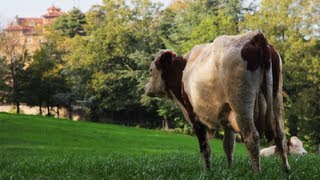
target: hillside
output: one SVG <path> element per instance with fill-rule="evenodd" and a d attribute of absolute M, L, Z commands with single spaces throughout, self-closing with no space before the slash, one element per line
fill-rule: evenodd
<path fill-rule="evenodd" d="M 112 153 L 117 153 L 130 155 L 133 154 L 156 153 L 171 153 L 175 152 L 198 153 L 198 144 L 196 137 L 161 131 L 107 124 L 100 124 L 88 122 L 79 122 L 62 119 L 57 119 L 48 117 L 38 116 L 4 114 L 0 114 L 0 144 L 2 149 L 13 155 L 15 152 L 28 153 L 35 155 L 42 151 L 52 151 L 52 149 L 60 153 L 63 152 L 98 154 L 106 155 Z M 223 154 L 221 141 L 217 140 L 212 140 L 211 142 L 213 153 Z M 244 152 L 244 147 L 240 144 L 237 148 L 238 153 L 241 154 Z"/>
<path fill-rule="evenodd" d="M 183 178 L 190 177 L 197 178 L 202 176 L 217 177 L 223 176 L 231 178 L 241 176 L 248 177 L 252 177 L 250 164 L 245 147 L 241 144 L 236 144 L 235 165 L 238 173 L 231 174 L 227 169 L 222 147 L 221 141 L 217 140 L 211 140 L 212 150 L 212 162 L 213 166 L 218 171 L 213 171 L 208 174 L 202 171 L 202 162 L 199 153 L 197 141 L 195 137 L 173 133 L 107 124 L 99 124 L 87 122 L 77 122 L 40 116 L 18 115 L 0 113 L 0 179 L 12 177 L 17 179 L 26 178 L 50 178 L 93 179 L 105 177 L 124 178 L 155 178 L 162 177 Z M 271 163 L 276 172 L 272 177 L 277 177 L 282 174 L 280 163 L 277 158 L 272 158 L 268 159 L 262 159 L 262 166 L 267 167 L 266 163 Z M 320 161 L 319 157 L 315 156 L 309 156 L 301 160 L 306 162 L 315 160 Z M 315 167 L 312 171 L 320 172 L 319 167 Z M 305 167 L 300 167 L 301 171 Z"/>

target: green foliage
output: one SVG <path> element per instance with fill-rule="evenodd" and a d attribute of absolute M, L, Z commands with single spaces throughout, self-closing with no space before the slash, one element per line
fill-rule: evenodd
<path fill-rule="evenodd" d="M 53 25 L 55 30 L 62 32 L 63 35 L 73 38 L 75 35 L 85 35 L 84 26 L 86 24 L 86 20 L 85 14 L 80 11 L 79 9 L 75 8 L 74 8 L 66 14 L 59 17 L 58 18 Z"/>
<path fill-rule="evenodd" d="M 173 49 L 179 54 L 188 53 L 194 45 L 202 43 L 211 43 L 217 36 L 225 34 L 235 34 L 239 31 L 237 26 L 243 12 L 241 2 L 241 0 L 221 1 L 202 0 L 198 1 L 186 0 L 181 1 L 175 1 L 162 13 L 161 20 L 162 18 L 161 25 L 162 30 L 161 33 L 161 37 L 167 48 Z"/>
<path fill-rule="evenodd" d="M 8 82 L 9 78 L 8 76 L 9 72 L 9 70 L 8 66 L 5 66 L 6 62 L 4 57 L 0 57 L 0 64 L 2 64 L 2 66 L 0 66 L 0 78 L 1 76 L 0 81 L 0 102 L 3 102 L 6 98 L 8 94 L 10 91 L 10 86 L 5 82 Z"/>
<path fill-rule="evenodd" d="M 145 0 L 135 0 L 129 4 L 123 1 L 104 1 L 103 5 L 90 10 L 87 19 L 91 21 L 86 27 L 89 35 L 84 37 L 75 36 L 74 38 L 63 42 L 68 44 L 67 53 L 65 56 L 66 68 L 65 72 L 71 75 L 78 82 L 74 83 L 72 89 L 78 89 L 86 101 L 90 101 L 90 106 L 101 108 L 97 112 L 102 110 L 117 111 L 128 109 L 135 110 L 140 108 L 140 97 L 143 92 L 143 88 L 147 75 L 145 71 L 149 65 L 151 54 L 155 52 L 158 47 L 161 46 L 161 42 L 157 35 L 157 25 L 155 17 L 157 16 L 159 9 L 157 5 Z M 92 102 L 98 103 L 93 106 Z"/>
<path fill-rule="evenodd" d="M 175 132 L 177 132 L 185 134 L 193 134 L 193 131 L 191 127 L 185 120 L 182 114 L 180 109 L 170 100 L 164 100 L 162 101 L 158 101 L 158 109 L 157 111 L 159 116 L 164 119 L 169 120 L 174 124 L 174 128 Z"/>
<path fill-rule="evenodd" d="M 43 44 L 40 50 L 36 51 L 33 57 L 33 61 L 31 62 L 26 70 L 28 77 L 28 81 L 27 85 L 25 89 L 27 98 L 25 100 L 26 103 L 31 106 L 39 106 L 41 109 L 41 106 L 51 107 L 57 105 L 54 96 L 59 93 L 63 93 L 68 91 L 67 83 L 63 74 L 62 73 L 62 67 L 60 54 L 52 44 Z M 50 112 L 47 113 L 50 115 Z"/>

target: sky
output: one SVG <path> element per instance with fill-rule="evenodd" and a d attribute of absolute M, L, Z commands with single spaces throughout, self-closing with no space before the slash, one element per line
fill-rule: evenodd
<path fill-rule="evenodd" d="M 84 12 L 85 12 L 90 9 L 91 6 L 95 4 L 102 4 L 102 0 L 0 0 L 0 26 L 4 26 L 6 24 L 10 21 L 17 15 L 20 17 L 42 17 L 40 16 L 46 13 L 46 9 L 54 4 L 55 6 L 60 8 L 65 12 L 71 10 L 73 6 L 77 7 Z M 170 0 L 153 0 L 151 1 L 157 2 L 161 2 L 167 5 L 169 4 Z"/>

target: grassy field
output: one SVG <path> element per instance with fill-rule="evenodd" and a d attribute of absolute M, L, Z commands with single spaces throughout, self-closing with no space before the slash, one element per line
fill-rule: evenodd
<path fill-rule="evenodd" d="M 221 142 L 217 140 L 211 140 L 212 152 L 212 171 L 204 172 L 196 138 L 191 136 L 182 135 L 173 133 L 105 124 L 100 124 L 85 122 L 76 122 L 39 116 L 17 115 L 0 113 L 0 179 L 127 179 L 253 179 L 320 179 L 320 157 L 312 154 L 302 157 L 290 156 L 290 162 L 292 171 L 289 175 L 282 172 L 279 157 L 261 158 L 262 172 L 256 176 L 252 174 L 250 162 L 244 144 L 236 144 L 235 163 L 231 170 L 227 168 Z"/>

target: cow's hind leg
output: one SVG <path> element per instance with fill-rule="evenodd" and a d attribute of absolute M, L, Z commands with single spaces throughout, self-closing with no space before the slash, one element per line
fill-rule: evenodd
<path fill-rule="evenodd" d="M 240 130 L 243 137 L 244 142 L 249 152 L 249 153 L 252 163 L 254 173 L 256 173 L 260 172 L 260 168 L 259 149 L 259 138 L 260 140 L 259 134 L 254 125 L 253 121 L 253 117 L 251 118 L 244 116 L 239 116 L 239 123 L 242 123 L 241 127 L 240 125 Z"/>
<path fill-rule="evenodd" d="M 288 172 L 290 171 L 290 166 L 288 162 L 287 154 L 287 150 L 286 139 L 283 130 L 283 125 L 282 116 L 283 108 L 282 110 L 283 104 L 282 96 L 281 92 L 283 91 L 279 91 L 273 103 L 274 105 L 274 111 L 275 125 L 276 123 L 275 130 L 276 134 L 275 138 L 275 142 L 281 158 L 283 165 L 285 171 Z"/>
<path fill-rule="evenodd" d="M 253 98 L 251 99 L 248 98 L 248 101 L 245 102 L 241 101 L 236 104 L 232 107 L 236 114 L 236 119 L 242 136 L 245 144 L 249 152 L 250 157 L 252 162 L 252 165 L 254 173 L 256 173 L 260 172 L 259 141 L 260 139 L 259 134 L 254 124 L 253 116 L 254 102 Z"/>
<path fill-rule="evenodd" d="M 208 141 L 208 137 L 206 131 L 206 129 L 204 125 L 197 121 L 193 123 L 193 128 L 198 139 L 199 143 L 200 153 L 201 153 L 204 164 L 205 169 L 208 170 L 210 169 L 211 164 L 210 157 L 211 153 L 211 149 Z"/>

